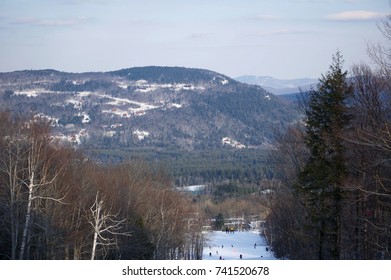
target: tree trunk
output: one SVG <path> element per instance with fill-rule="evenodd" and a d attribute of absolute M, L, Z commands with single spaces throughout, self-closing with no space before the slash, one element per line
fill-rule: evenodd
<path fill-rule="evenodd" d="M 33 194 L 34 186 L 34 172 L 32 172 L 30 178 L 30 182 L 28 186 L 29 193 L 27 206 L 25 223 L 24 225 L 22 238 L 20 250 L 19 259 L 22 260 L 24 259 L 26 245 L 27 243 L 27 239 L 29 232 L 31 215 L 32 207 Z"/>
<path fill-rule="evenodd" d="M 94 218 L 94 233 L 92 251 L 91 256 L 91 260 L 93 260 L 95 259 L 97 243 L 99 230 L 100 230 L 99 225 L 101 223 L 100 218 L 101 206 L 101 202 L 98 202 L 98 195 L 97 193 L 96 200 L 96 207 L 94 215 L 96 215 L 92 218 Z"/>

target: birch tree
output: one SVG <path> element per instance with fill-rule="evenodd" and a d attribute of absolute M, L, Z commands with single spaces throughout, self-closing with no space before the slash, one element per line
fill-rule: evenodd
<path fill-rule="evenodd" d="M 19 259 L 24 259 L 26 252 L 34 207 L 34 202 L 37 206 L 40 200 L 47 199 L 61 203 L 62 197 L 51 197 L 43 196 L 39 193 L 45 188 L 49 188 L 62 170 L 53 171 L 52 161 L 55 155 L 49 145 L 49 132 L 50 130 L 48 122 L 37 119 L 30 122 L 26 123 L 27 134 L 26 141 L 26 165 L 24 178 L 20 178 L 24 187 L 27 188 L 28 195 L 26 208 L 25 219 L 22 233 L 20 250 L 19 255 Z"/>
<path fill-rule="evenodd" d="M 111 208 L 106 206 L 103 198 L 98 191 L 96 194 L 94 203 L 90 208 L 90 214 L 89 223 L 93 229 L 93 240 L 91 252 L 91 260 L 94 260 L 97 256 L 97 251 L 98 247 L 105 248 L 118 245 L 116 238 L 119 235 L 123 235 L 130 236 L 130 233 L 120 231 L 123 229 L 123 225 L 126 219 L 120 220 L 117 219 L 117 215 L 111 213 Z"/>

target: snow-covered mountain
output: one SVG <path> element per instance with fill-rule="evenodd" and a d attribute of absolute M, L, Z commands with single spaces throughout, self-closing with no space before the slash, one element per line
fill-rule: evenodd
<path fill-rule="evenodd" d="M 297 118 L 297 113 L 279 98 L 260 87 L 241 83 L 226 76 L 209 70 L 177 67 L 162 67 L 151 66 L 124 69 L 110 72 L 68 73 L 52 70 L 21 71 L 5 73 L 0 73 L 0 107 L 33 115 L 42 115 L 53 122 L 53 137 L 57 139 L 96 148 L 106 148 L 125 147 L 140 148 L 153 147 L 191 150 L 195 149 L 260 147 L 272 143 L 275 129 L 282 129 Z"/>
<path fill-rule="evenodd" d="M 245 83 L 253 85 L 258 85 L 262 87 L 268 91 L 274 94 L 285 94 L 296 93 L 300 91 L 300 90 L 305 91 L 309 90 L 312 87 L 317 84 L 318 80 L 309 78 L 291 79 L 279 79 L 267 76 L 259 76 L 246 75 L 235 78 L 235 80 Z"/>

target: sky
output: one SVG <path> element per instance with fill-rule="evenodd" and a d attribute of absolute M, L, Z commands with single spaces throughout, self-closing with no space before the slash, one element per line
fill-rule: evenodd
<path fill-rule="evenodd" d="M 383 37 L 377 26 L 391 10 L 391 2 L 387 0 L 33 0 L 0 0 L 0 72 L 35 69 L 53 69 L 70 72 L 109 71 L 139 66 L 177 66 L 208 69 L 233 77 L 245 75 L 270 76 L 281 79 L 304 78 L 318 78 L 327 71 L 333 54 L 338 50 L 342 53 L 347 71 L 354 63 L 370 62 L 367 54 L 368 44 L 382 43 Z"/>

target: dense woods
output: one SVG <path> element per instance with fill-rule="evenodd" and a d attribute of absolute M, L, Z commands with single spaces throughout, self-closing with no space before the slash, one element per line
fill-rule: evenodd
<path fill-rule="evenodd" d="M 131 162 L 115 165 L 98 165 L 87 160 L 84 156 L 73 149 L 62 146 L 51 139 L 49 122 L 39 118 L 27 119 L 18 118 L 7 112 L 1 112 L 0 117 L 0 200 L 0 245 L 1 259 L 200 259 L 202 242 L 200 217 L 181 194 L 172 190 L 170 182 L 162 172 L 151 170 L 146 163 L 139 162 Z"/>
<path fill-rule="evenodd" d="M 372 69 L 366 65 L 357 65 L 352 68 L 349 80 L 347 71 L 343 71 L 343 60 L 341 54 L 337 51 L 328 72 L 320 78 L 318 87 L 310 91 L 302 103 L 304 118 L 303 124 L 292 126 L 285 135 L 280 136 L 276 150 L 272 153 L 272 159 L 278 171 L 281 184 L 276 187 L 270 202 L 271 210 L 268 220 L 269 227 L 268 235 L 277 256 L 294 259 L 391 259 L 391 164 L 390 160 L 391 144 L 391 97 L 390 62 L 391 18 L 389 17 L 380 27 L 389 44 L 370 47 L 370 54 L 378 68 Z"/>

